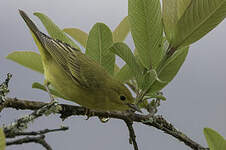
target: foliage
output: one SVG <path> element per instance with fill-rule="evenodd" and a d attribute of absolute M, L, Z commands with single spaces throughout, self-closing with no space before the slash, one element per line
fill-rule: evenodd
<path fill-rule="evenodd" d="M 52 38 L 57 39 L 69 44 L 74 47 L 78 49 L 80 48 L 67 36 L 66 35 L 57 25 L 53 23 L 53 21 L 45 15 L 41 13 L 36 12 L 36 13 L 33 14 L 38 17 L 41 21 L 45 27 L 47 31 Z"/>
<path fill-rule="evenodd" d="M 226 140 L 218 133 L 212 129 L 210 128 L 204 128 L 204 131 L 203 131 L 207 142 L 210 149 L 211 150 L 225 150 L 226 148 Z"/>
<path fill-rule="evenodd" d="M 16 62 L 21 65 L 23 65 L 23 66 L 38 72 L 43 74 L 44 72 L 42 64 L 41 57 L 38 53 L 30 51 L 17 51 L 10 53 L 6 58 Z"/>
<path fill-rule="evenodd" d="M 128 3 L 128 13 L 132 36 L 140 59 L 142 63 L 148 70 L 157 68 L 158 65 L 163 55 L 162 41 L 163 37 L 163 27 L 161 19 L 161 10 L 160 1 L 154 0 L 129 0 Z"/>
<path fill-rule="evenodd" d="M 180 47 L 189 45 L 195 42 L 201 38 L 214 28 L 221 22 L 223 21 L 226 15 L 226 1 L 224 0 L 197 0 L 193 1 L 189 0 L 181 0 L 180 5 L 178 1 L 179 0 L 166 1 L 168 0 L 163 0 L 164 10 L 165 11 L 164 18 L 164 24 L 166 27 L 166 33 L 168 39 L 173 47 Z"/>
<path fill-rule="evenodd" d="M 104 24 L 102 23 L 96 23 L 92 28 L 89 34 L 86 46 L 86 50 L 85 54 L 90 57 L 101 65 L 106 69 L 109 74 L 113 75 L 114 73 L 115 56 L 109 49 L 110 47 L 113 43 L 112 34 L 111 30 Z"/>

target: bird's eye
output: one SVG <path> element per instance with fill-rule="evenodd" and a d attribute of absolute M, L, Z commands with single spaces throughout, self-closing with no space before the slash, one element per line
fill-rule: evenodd
<path fill-rule="evenodd" d="M 120 100 L 124 101 L 125 99 L 126 101 L 126 97 L 124 96 L 120 96 Z"/>

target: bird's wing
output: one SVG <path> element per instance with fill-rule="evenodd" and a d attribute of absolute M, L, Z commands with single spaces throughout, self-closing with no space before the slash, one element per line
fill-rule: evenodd
<path fill-rule="evenodd" d="M 68 44 L 63 42 L 62 41 L 53 39 L 44 34 L 43 33 L 42 43 L 46 49 L 57 63 L 61 66 L 64 70 L 73 80 L 78 86 L 85 88 L 98 88 L 104 81 L 103 75 L 104 77 L 108 76 L 106 72 L 103 68 L 90 58 L 86 56 L 78 50 L 72 47 Z"/>
<path fill-rule="evenodd" d="M 41 39 L 42 44 L 47 51 L 49 52 L 52 57 L 64 70 L 66 74 L 70 76 L 77 85 L 83 87 L 87 87 L 86 82 L 81 78 L 80 71 L 80 66 L 79 61 L 77 58 L 72 60 L 74 61 L 72 62 L 70 62 L 70 55 L 71 55 L 76 51 L 77 53 L 81 53 L 80 51 L 61 41 L 53 39 L 44 34 L 42 34 L 42 41 Z M 72 73 L 72 69 L 70 68 L 73 68 L 73 72 Z M 71 65 L 72 67 L 70 67 Z"/>
<path fill-rule="evenodd" d="M 106 73 L 104 69 L 98 64 L 93 60 L 82 53 L 72 52 L 68 57 L 67 62 L 68 60 L 68 66 L 70 70 L 72 75 L 76 78 L 78 78 L 85 87 L 94 88 L 99 88 L 104 81 L 104 78 Z"/>
<path fill-rule="evenodd" d="M 70 76 L 77 85 L 83 87 L 89 87 L 91 82 L 90 80 L 89 73 L 85 73 L 86 68 L 85 69 L 81 68 L 82 64 L 86 64 L 86 62 L 80 61 L 78 55 L 76 54 L 82 54 L 80 51 L 63 42 L 59 40 L 52 39 L 52 38 L 39 31 L 37 27 L 27 15 L 24 11 L 20 10 L 19 9 L 20 14 L 28 26 L 29 28 L 38 40 L 42 46 L 63 69 L 66 74 Z M 91 67 L 85 65 L 84 67 Z M 95 76 L 95 72 L 94 74 L 90 73 L 93 75 Z M 91 84 L 94 85 L 96 84 Z"/>

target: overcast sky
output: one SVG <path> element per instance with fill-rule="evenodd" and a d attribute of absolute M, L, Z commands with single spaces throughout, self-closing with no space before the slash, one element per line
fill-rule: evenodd
<path fill-rule="evenodd" d="M 161 104 L 159 113 L 169 120 L 176 127 L 201 144 L 207 147 L 203 134 L 203 128 L 208 127 L 213 128 L 226 137 L 226 78 L 226 71 L 225 67 L 226 61 L 226 22 L 224 21 L 215 29 L 202 39 L 191 46 L 187 59 L 176 77 L 163 91 L 168 100 Z M 44 100 L 48 99 L 48 95 L 41 91 L 31 88 L 31 84 L 36 81 L 43 82 L 43 76 L 3 58 L 8 54 L 16 50 L 27 50 L 38 51 L 27 28 L 18 13 L 18 9 L 23 9 L 36 23 L 42 31 L 46 32 L 38 19 L 32 13 L 38 11 L 43 13 L 50 17 L 60 28 L 73 27 L 77 27 L 87 32 L 91 29 L 92 25 L 98 22 L 103 22 L 113 29 L 127 14 L 127 0 L 66 0 L 62 1 L 56 0 L 2 0 L 0 4 L 0 79 L 1 82 L 8 72 L 13 73 L 13 77 L 10 83 L 11 97 L 24 98 L 38 100 Z M 128 132 L 126 126 L 122 121 L 112 120 L 105 124 L 101 123 L 97 118 L 92 118 L 86 122 L 85 117 L 71 117 L 62 123 L 58 116 L 54 116 L 48 117 L 43 117 L 35 121 L 30 126 L 29 130 L 38 130 L 48 128 L 56 128 L 62 125 L 66 125 L 70 127 L 69 131 L 50 134 L 47 137 L 47 142 L 52 146 L 54 150 L 72 150 L 77 149 L 86 150 L 90 149 L 109 150 L 121 149 L 126 150 L 131 150 L 133 146 L 128 144 Z M 162 150 L 166 149 L 185 150 L 190 149 L 172 137 L 165 134 L 158 130 L 134 123 L 138 144 L 141 150 Z M 3 111 L 0 115 L 0 124 L 7 124 L 21 116 L 29 113 L 29 111 L 16 111 L 9 109 Z M 31 149 L 36 150 L 43 149 L 39 144 L 25 144 L 22 146 L 12 146 L 7 148 L 7 150 L 27 150 Z M 130 47 L 133 47 L 131 36 L 126 41 Z M 60 103 L 65 103 L 65 101 L 60 101 Z"/>

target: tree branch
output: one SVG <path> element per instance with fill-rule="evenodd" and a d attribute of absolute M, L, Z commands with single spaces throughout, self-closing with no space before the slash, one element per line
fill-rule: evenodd
<path fill-rule="evenodd" d="M 13 133 L 13 135 L 6 134 L 6 136 L 5 134 L 6 138 L 15 138 L 17 136 L 32 136 L 43 135 L 47 133 L 61 131 L 65 131 L 69 129 L 68 127 L 60 127 L 62 128 L 52 129 L 46 129 L 38 131 L 24 132 L 17 132 Z"/>
<path fill-rule="evenodd" d="M 19 119 L 12 123 L 11 124 L 11 125 L 3 127 L 4 132 L 6 136 L 11 137 L 13 137 L 15 132 L 16 133 L 17 133 L 22 131 L 27 128 L 27 124 L 40 117 L 43 115 L 49 115 L 49 114 L 57 112 L 59 108 L 55 103 L 47 103 L 43 106 L 44 105 L 40 105 L 40 109 L 37 109 L 30 114 L 22 117 L 22 118 Z M 19 105 L 17 105 L 19 103 L 16 103 L 17 107 L 16 108 L 16 109 L 20 109 L 19 108 L 18 106 L 22 106 L 21 105 L 25 106 L 24 104 L 28 103 L 30 102 L 22 101 L 23 102 Z M 6 106 L 7 102 L 7 97 L 4 103 L 2 104 Z M 36 105 L 40 104 L 41 103 L 36 103 Z M 11 104 L 12 106 L 12 103 L 8 103 Z M 33 101 L 32 104 L 34 103 Z M 19 102 L 18 100 L 17 102 Z M 16 107 L 12 107 L 14 108 Z M 22 108 L 24 108 L 23 106 Z"/>
<path fill-rule="evenodd" d="M 129 136 L 130 136 L 129 140 L 130 144 L 133 144 L 134 150 L 139 150 L 138 147 L 136 140 L 136 137 L 135 132 L 132 125 L 133 125 L 133 122 L 125 121 L 126 124 L 128 128 L 129 132 Z"/>
<path fill-rule="evenodd" d="M 5 98 L 6 100 L 4 102 L 0 103 L 0 112 L 5 108 L 11 108 L 23 110 L 35 110 L 39 109 L 45 105 L 46 105 L 46 103 L 35 101 L 31 101 L 23 99 L 18 100 L 17 98 Z"/>
<path fill-rule="evenodd" d="M 12 74 L 8 73 L 7 76 L 7 77 L 4 82 L 0 84 L 0 103 L 4 102 L 5 101 L 5 97 L 10 91 L 8 87 L 9 82 L 12 77 Z"/>
<path fill-rule="evenodd" d="M 13 145 L 17 145 L 27 143 L 32 143 L 32 142 L 40 144 L 45 148 L 47 149 L 45 150 L 52 150 L 52 149 L 49 144 L 45 141 L 45 135 L 41 135 L 37 137 L 28 137 L 30 136 L 23 138 L 14 140 L 6 142 L 7 147 L 8 146 Z"/>
<path fill-rule="evenodd" d="M 175 128 L 173 125 L 168 122 L 161 116 L 153 116 L 151 117 L 146 115 L 142 115 L 134 113 L 124 112 L 126 113 L 118 112 L 99 112 L 91 110 L 90 109 L 91 116 L 89 117 L 107 117 L 124 120 L 124 121 L 137 122 L 150 126 L 154 127 L 162 131 L 165 133 L 170 135 L 182 142 L 183 142 L 188 146 L 194 150 L 208 150 L 208 148 L 205 148 L 196 142 L 191 139 L 183 133 Z M 6 98 L 6 101 L 1 104 L 0 103 L 0 108 L 4 109 L 5 108 L 12 108 L 26 110 L 24 109 L 31 110 L 36 110 L 42 108 L 43 106 L 48 104 L 49 103 L 38 102 L 25 100 L 21 100 L 13 98 Z M 63 104 L 58 104 L 59 107 L 62 107 L 55 112 L 59 114 L 60 114 L 61 119 L 65 119 L 71 116 L 87 115 L 86 114 L 86 109 L 82 107 Z"/>
<path fill-rule="evenodd" d="M 175 128 L 172 124 L 168 122 L 161 116 L 156 116 L 148 120 L 143 122 L 143 124 L 150 126 L 152 126 L 156 128 L 165 132 L 165 133 L 170 135 L 174 137 L 185 144 L 186 145 L 193 149 L 194 150 L 209 150 L 209 148 L 205 148 L 196 142 L 191 139 L 183 133 Z"/>

